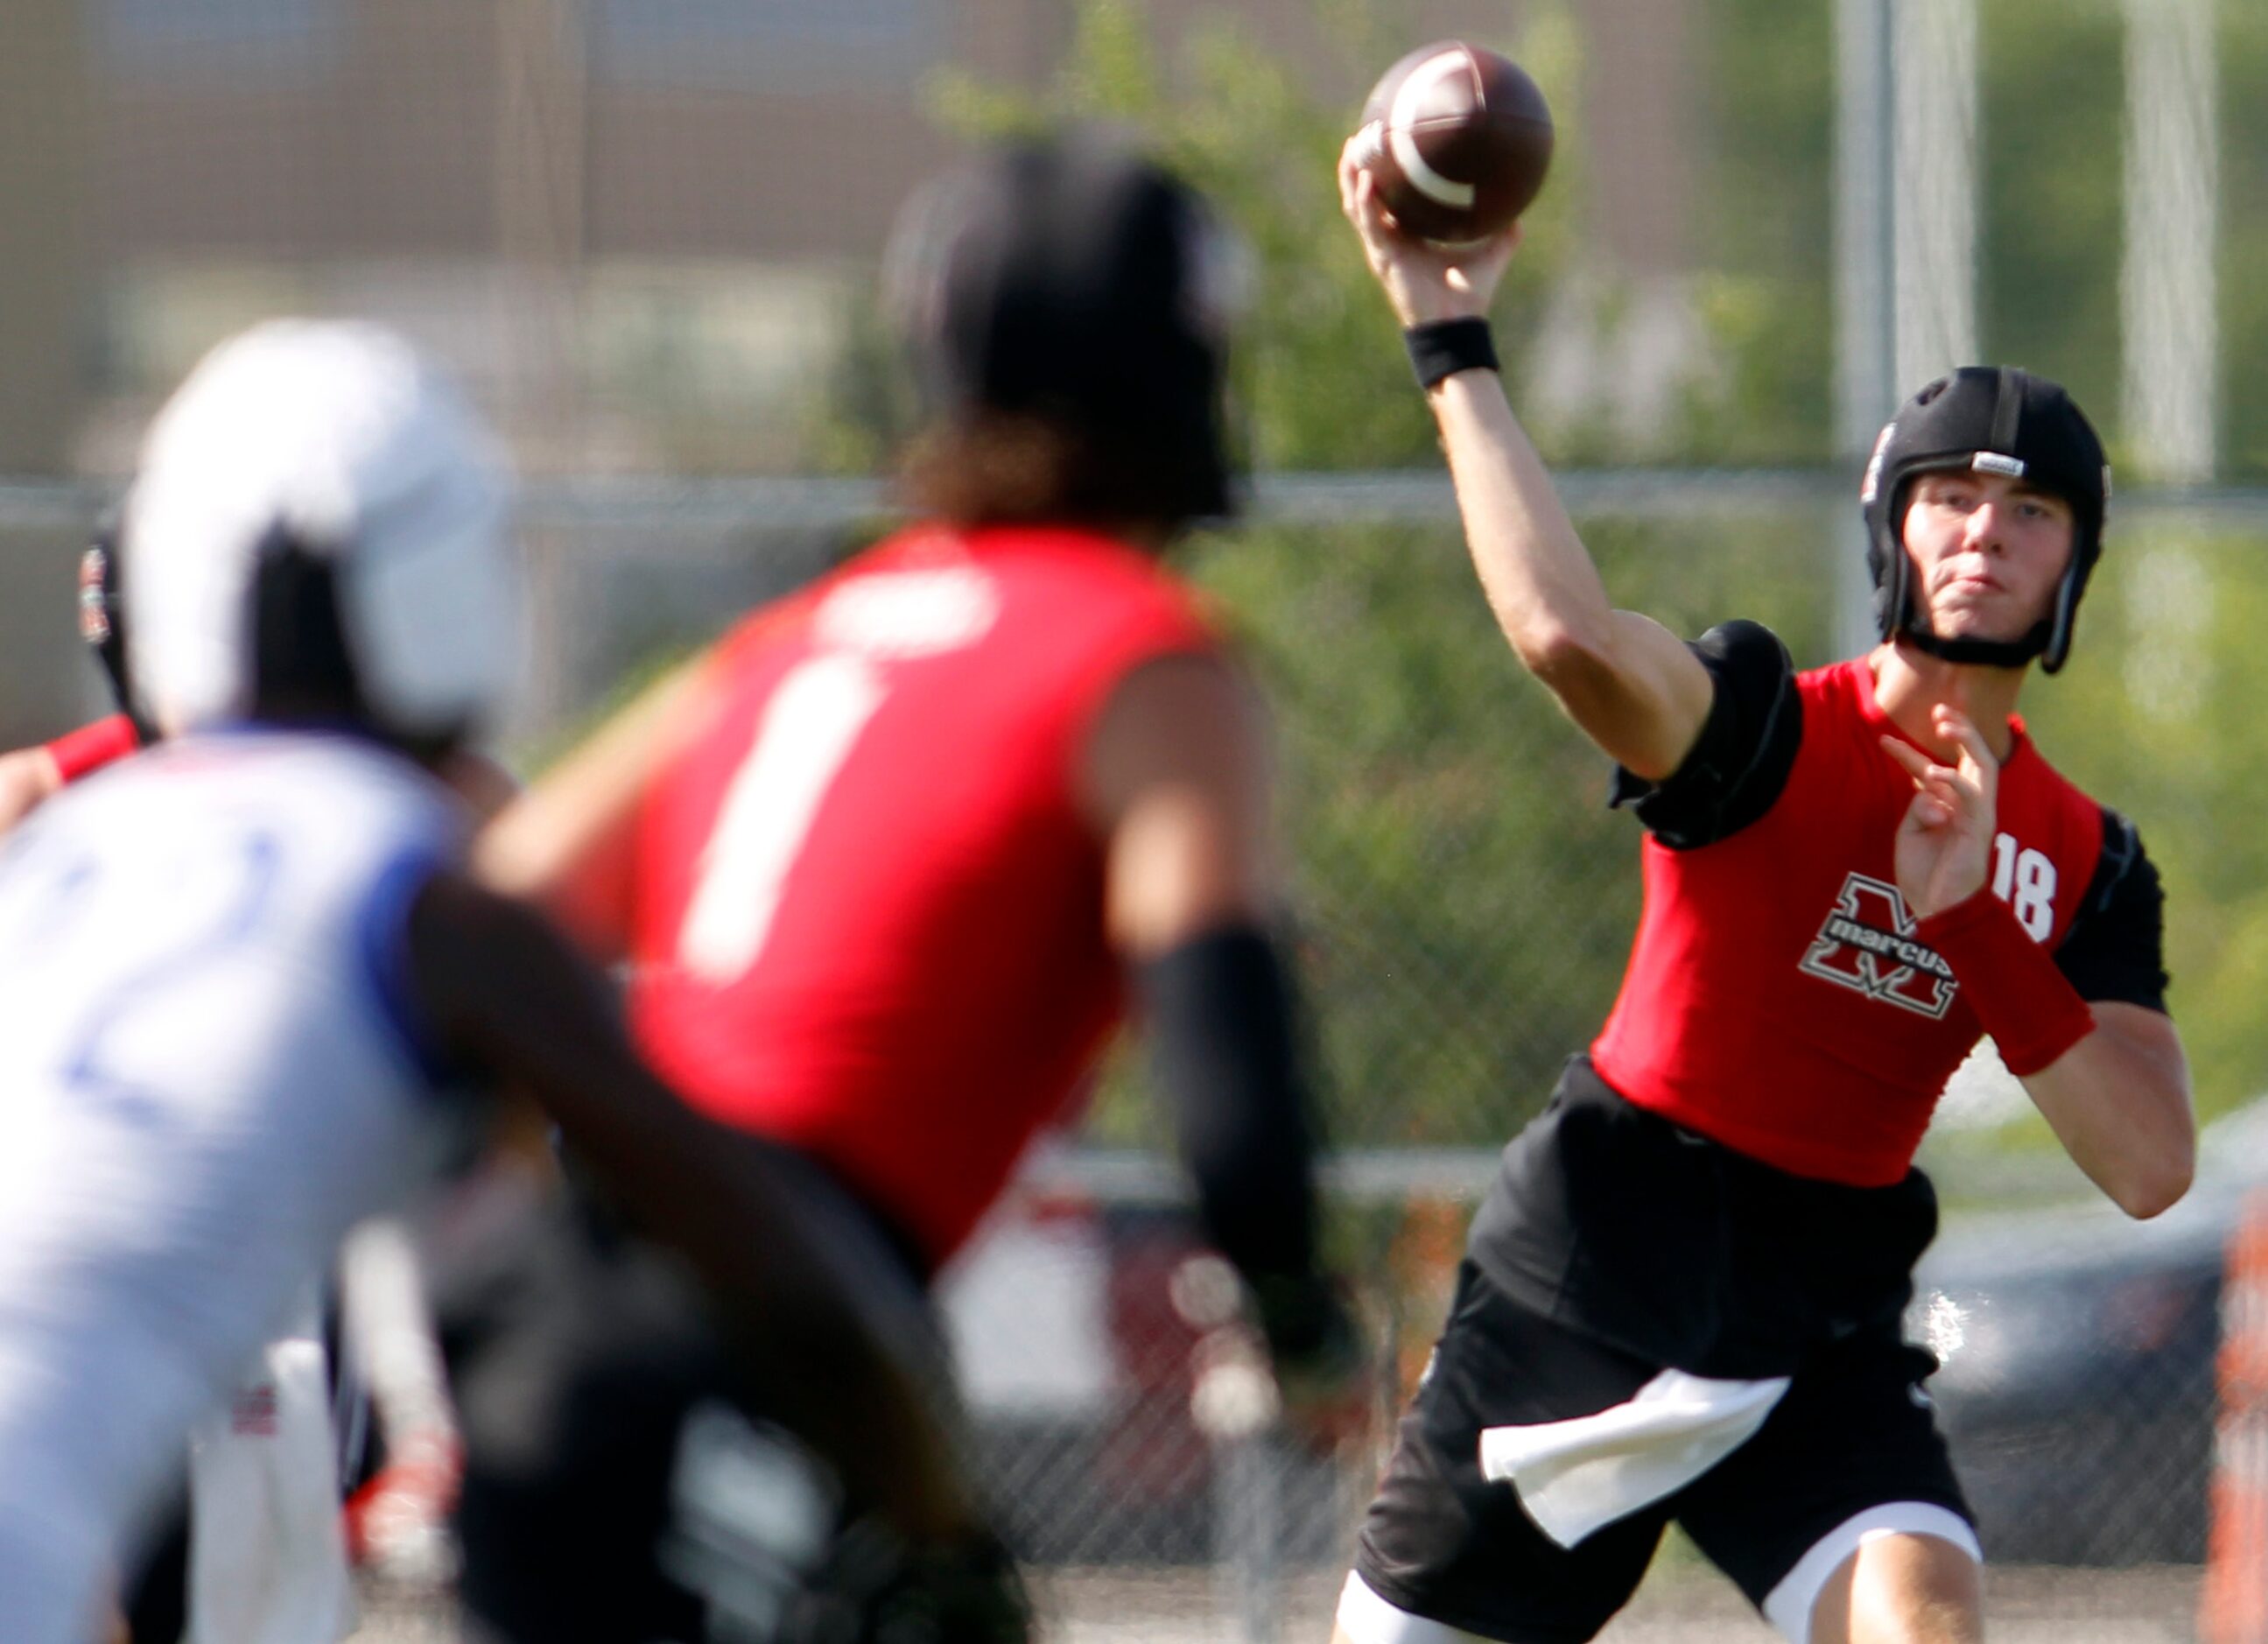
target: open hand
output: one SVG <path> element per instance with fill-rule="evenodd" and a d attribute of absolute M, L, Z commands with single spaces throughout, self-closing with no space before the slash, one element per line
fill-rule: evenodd
<path fill-rule="evenodd" d="M 61 774 L 47 748 L 35 746 L 0 755 L 0 833 L 5 833 L 63 786 Z"/>
<path fill-rule="evenodd" d="M 1885 749 L 1911 776 L 1916 791 L 1895 837 L 1895 870 L 1899 889 L 1914 918 L 1925 918 L 1966 900 L 1985 885 L 1996 823 L 1998 764 L 1973 721 L 1957 710 L 1941 704 L 1933 709 L 1933 727 L 1957 749 L 1955 763 L 1947 766 L 1900 738 L 1885 735 L 1881 740 Z"/>
<path fill-rule="evenodd" d="M 1448 247 L 1426 242 L 1400 233 L 1375 193 L 1374 180 L 1365 166 L 1370 142 L 1359 132 L 1344 146 L 1337 167 L 1343 210 L 1360 236 L 1371 269 L 1379 280 L 1403 328 L 1443 320 L 1486 315 L 1496 289 L 1521 237 L 1517 220 L 1499 234 L 1472 245 Z"/>

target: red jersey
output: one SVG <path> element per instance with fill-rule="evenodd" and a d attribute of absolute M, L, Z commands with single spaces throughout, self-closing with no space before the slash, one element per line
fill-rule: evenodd
<path fill-rule="evenodd" d="M 1061 528 L 922 529 L 895 538 L 726 638 L 706 670 L 706 726 L 647 794 L 637 843 L 632 1023 L 649 1058 L 693 1102 L 720 1119 L 805 1149 L 827 1163 L 941 1264 L 999 1193 L 1028 1140 L 1064 1109 L 1122 1012 L 1121 973 L 1103 927 L 1104 844 L 1078 807 L 1074 779 L 1088 728 L 1116 685 L 1144 661 L 1218 645 L 1189 591 L 1147 557 L 1102 537 Z"/>
<path fill-rule="evenodd" d="M 1892 848 L 1914 787 L 1879 741 L 1899 733 L 1875 703 L 1872 670 L 1862 657 L 1793 679 L 1800 729 L 1781 788 L 1727 832 L 1675 849 L 1651 833 L 1644 844 L 1645 908 L 1621 994 L 1591 1053 L 1598 1075 L 1631 1102 L 1790 1173 L 1859 1186 L 1889 1185 L 1905 1175 L 1946 1080 L 1980 1037 L 1980 1028 L 1944 959 L 1914 938 L 1915 920 L 1896 888 Z M 2014 748 L 2000 770 L 1991 886 L 2036 942 L 2059 947 L 2096 882 L 2108 835 L 2104 809 L 2055 772 L 2014 719 Z"/>

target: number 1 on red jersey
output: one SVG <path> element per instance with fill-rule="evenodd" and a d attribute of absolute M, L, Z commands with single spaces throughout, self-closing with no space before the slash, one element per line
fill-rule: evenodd
<path fill-rule="evenodd" d="M 785 674 L 766 705 L 747 754 L 733 774 L 699 864 L 677 944 L 677 960 L 693 977 L 721 986 L 744 974 L 762 953 L 786 876 L 799 854 L 826 793 L 887 693 L 880 668 L 871 660 L 853 653 L 829 652 L 807 659 Z"/>

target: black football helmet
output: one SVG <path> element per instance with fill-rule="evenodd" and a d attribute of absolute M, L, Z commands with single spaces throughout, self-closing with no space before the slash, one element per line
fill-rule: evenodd
<path fill-rule="evenodd" d="M 1237 247 L 1189 186 L 1108 135 L 1077 129 L 1060 136 L 1009 143 L 917 195 L 901 216 L 886 261 L 887 302 L 911 350 L 927 411 L 945 416 L 982 409 L 1041 415 L 1144 458 L 1145 490 L 1139 512 L 1182 521 L 1232 512 L 1231 475 L 1223 402 L 1228 312 L 1236 305 Z"/>
<path fill-rule="evenodd" d="M 2016 667 L 2037 657 L 2045 673 L 2058 672 L 2069 654 L 2076 609 L 2100 553 L 2111 488 L 2109 465 L 2096 431 L 2064 388 L 2049 380 L 2010 367 L 1967 366 L 1931 383 L 1906 403 L 1879 437 L 1860 488 L 1878 629 L 1883 638 L 1900 638 L 1927 653 L 1953 661 Z M 1912 597 L 1911 561 L 1902 541 L 1911 481 L 1920 474 L 1970 469 L 2019 478 L 2066 501 L 2074 512 L 2073 552 L 2050 615 L 2021 638 L 2009 641 L 1948 638 L 1936 634 Z"/>

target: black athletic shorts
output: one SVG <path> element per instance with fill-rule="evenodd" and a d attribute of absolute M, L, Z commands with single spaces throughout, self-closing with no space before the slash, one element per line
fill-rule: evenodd
<path fill-rule="evenodd" d="M 806 1551 L 775 1540 L 802 1533 L 783 1516 L 818 1476 L 764 1420 L 698 1282 L 674 1257 L 620 1232 L 602 1214 L 567 1203 L 519 1227 L 508 1246 L 481 1250 L 479 1272 L 443 1280 L 439 1309 L 468 1456 L 457 1526 L 465 1561 L 460 1584 L 468 1638 L 482 1644 L 677 1644 L 712 1637 L 711 1607 L 781 1587 L 783 1564 Z M 918 1279 L 893 1252 L 871 1262 L 873 1284 L 903 1291 L 907 1306 L 923 1306 Z M 822 1480 L 811 1504 L 822 1545 L 836 1508 Z M 859 1214 L 838 1190 L 831 1213 Z M 748 1519 L 749 1502 L 774 1504 Z"/>
<path fill-rule="evenodd" d="M 1365 1583 L 1395 1608 L 1489 1638 L 1524 1644 L 1575 1644 L 1593 1637 L 1636 1590 L 1666 1526 L 1673 1521 L 1760 1606 L 1817 1542 L 1867 1509 L 1896 1502 L 1926 1503 L 1970 1518 L 1921 1388 L 1936 1360 L 1882 1328 L 1828 1344 L 1794 1370 L 1790 1386 L 1756 1434 L 1690 1485 L 1563 1548 L 1529 1519 L 1512 1484 L 1483 1478 L 1479 1446 L 1484 1429 L 1565 1420 L 1622 1404 L 1662 1369 L 1550 1322 L 1507 1298 L 1469 1261 L 1463 1264 L 1450 1317 L 1361 1531 L 1354 1567 Z"/>
<path fill-rule="evenodd" d="M 1501 1292 L 1538 1314 L 1643 1360 L 1711 1377 L 1750 1378 L 1783 1375 L 1827 1342 L 1897 1324 L 1911 1295 L 1911 1270 L 1936 1232 L 1935 1191 L 1918 1169 L 1889 1186 L 1863 1187 L 1797 1176 L 1686 1129 L 1624 1099 L 1580 1056 L 1570 1059 L 1546 1109 L 1505 1148 L 1497 1181 L 1473 1219 L 1467 1252 Z"/>
<path fill-rule="evenodd" d="M 1497 1183 L 1476 1216 L 1451 1316 L 1362 1533 L 1356 1569 L 1392 1606 L 1487 1637 L 1538 1644 L 1587 1640 L 1630 1597 L 1666 1525 L 1673 1520 L 1760 1605 L 1821 1539 L 1870 1509 L 1908 1502 L 1970 1519 L 1921 1387 L 1935 1360 L 1901 1338 L 1912 1266 L 1935 1231 L 1935 1194 L 1919 1171 L 1886 1187 L 1860 1188 L 1793 1176 L 1632 1105 L 1573 1058 L 1545 1110 L 1507 1146 Z M 1706 1470 L 1584 1537 L 1556 1516 L 1548 1483 L 1532 1516 L 1510 1483 L 1484 1478 L 1480 1434 L 1491 1428 L 1528 1429 L 1614 1410 L 1669 1369 L 1721 1383 L 1788 1382 L 1760 1427 Z M 1491 1443 L 1532 1449 L 1539 1437 L 1522 1431 Z M 1700 1392 L 1736 1404 L 1746 1394 L 1721 1388 Z M 1557 1523 L 1570 1547 L 1545 1535 L 1535 1518 Z"/>

